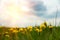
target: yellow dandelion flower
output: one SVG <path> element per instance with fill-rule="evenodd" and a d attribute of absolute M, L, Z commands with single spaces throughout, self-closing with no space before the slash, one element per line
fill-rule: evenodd
<path fill-rule="evenodd" d="M 17 33 L 19 31 L 17 30 L 13 30 L 13 33 Z"/>
<path fill-rule="evenodd" d="M 26 27 L 25 29 L 24 27 L 24 31 L 27 31 Z"/>
<path fill-rule="evenodd" d="M 31 26 L 29 26 L 27 27 L 28 31 L 30 31 L 31 32 L 33 27 Z"/>
<path fill-rule="evenodd" d="M 23 28 L 20 28 L 19 31 L 24 31 Z"/>
<path fill-rule="evenodd" d="M 47 22 L 45 20 L 44 25 L 47 26 Z"/>
<path fill-rule="evenodd" d="M 49 28 L 53 28 L 53 26 L 49 26 Z"/>
<path fill-rule="evenodd" d="M 42 32 L 42 29 L 38 30 L 41 32 Z"/>
<path fill-rule="evenodd" d="M 32 29 L 32 26 L 28 26 L 27 29 Z"/>
<path fill-rule="evenodd" d="M 4 35 L 7 37 L 9 37 L 9 35 Z"/>
<path fill-rule="evenodd" d="M 45 22 L 41 24 L 40 27 L 41 28 L 46 28 L 47 27 L 47 23 Z"/>
<path fill-rule="evenodd" d="M 41 23 L 40 28 L 46 28 L 46 27 L 43 23 L 42 25 Z"/>
<path fill-rule="evenodd" d="M 29 29 L 30 33 L 32 30 L 33 29 Z"/>
<path fill-rule="evenodd" d="M 37 27 L 36 31 L 39 32 L 39 29 Z"/>
<path fill-rule="evenodd" d="M 11 28 L 9 30 L 11 31 L 15 29 Z"/>

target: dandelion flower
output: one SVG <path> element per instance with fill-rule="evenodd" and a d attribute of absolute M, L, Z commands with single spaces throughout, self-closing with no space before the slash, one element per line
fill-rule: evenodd
<path fill-rule="evenodd" d="M 33 29 L 28 30 L 31 32 L 32 30 Z"/>
<path fill-rule="evenodd" d="M 26 27 L 25 29 L 24 27 L 24 31 L 27 31 Z"/>
<path fill-rule="evenodd" d="M 32 29 L 32 26 L 28 26 L 27 29 Z"/>
<path fill-rule="evenodd" d="M 11 28 L 9 30 L 11 31 L 15 29 Z"/>
<path fill-rule="evenodd" d="M 41 32 L 42 32 L 42 29 L 38 30 Z"/>
<path fill-rule="evenodd" d="M 42 25 L 41 23 L 40 28 L 46 28 L 46 27 L 43 23 Z"/>
<path fill-rule="evenodd" d="M 13 30 L 13 33 L 17 33 L 19 31 L 17 30 Z"/>
<path fill-rule="evenodd" d="M 23 28 L 20 28 L 19 31 L 23 31 Z"/>
<path fill-rule="evenodd" d="M 46 28 L 47 27 L 47 23 L 45 22 L 41 24 L 40 27 L 41 28 Z"/>
<path fill-rule="evenodd" d="M 36 31 L 39 32 L 39 30 L 40 29 L 36 28 Z"/>
<path fill-rule="evenodd" d="M 49 26 L 49 28 L 53 28 L 53 26 Z"/>

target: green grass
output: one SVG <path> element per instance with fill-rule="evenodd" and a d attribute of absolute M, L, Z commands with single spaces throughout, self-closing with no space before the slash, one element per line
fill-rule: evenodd
<path fill-rule="evenodd" d="M 24 34 L 20 32 L 16 33 L 13 33 L 8 30 L 10 28 L 6 28 L 2 27 L 1 29 L 0 27 L 0 40 L 60 40 L 60 27 L 55 27 L 51 28 L 51 29 L 47 27 L 48 28 L 46 28 L 42 30 L 44 31 L 40 32 L 35 31 L 34 27 L 33 30 L 30 32 L 28 31 L 24 33 Z M 4 35 L 9 35 L 9 37 L 7 36 Z M 7 32 L 9 33 L 4 33 Z"/>

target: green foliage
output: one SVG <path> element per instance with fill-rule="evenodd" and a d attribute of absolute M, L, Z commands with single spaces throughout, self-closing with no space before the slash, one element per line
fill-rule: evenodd
<path fill-rule="evenodd" d="M 13 33 L 8 30 L 10 28 L 5 28 L 1 27 L 0 30 L 0 40 L 60 40 L 60 27 L 58 27 L 48 28 L 48 27 L 42 30 L 44 31 L 40 32 L 35 31 L 35 28 L 33 26 L 33 30 L 30 32 L 28 31 L 24 33 L 24 34 L 20 32 L 16 33 Z M 8 32 L 6 35 L 5 32 Z M 10 36 L 5 36 L 8 35 Z M 39 28 L 39 27 L 38 26 L 38 28 Z"/>

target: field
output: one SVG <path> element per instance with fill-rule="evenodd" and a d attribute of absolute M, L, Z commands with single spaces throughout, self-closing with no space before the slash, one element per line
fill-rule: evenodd
<path fill-rule="evenodd" d="M 8 28 L 3 26 L 3 28 L 1 25 L 0 30 L 0 40 L 60 40 L 60 26 L 57 27 L 53 26 L 49 25 L 51 26 L 47 26 L 46 24 L 42 26 L 37 26 L 33 27 L 31 26 L 24 28 L 16 28 L 18 27 L 14 28 Z"/>

